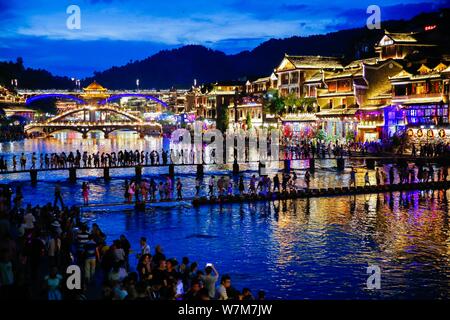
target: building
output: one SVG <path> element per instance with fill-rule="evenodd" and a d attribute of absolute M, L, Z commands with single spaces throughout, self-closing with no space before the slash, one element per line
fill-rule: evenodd
<path fill-rule="evenodd" d="M 430 61 L 428 64 L 414 65 L 400 72 L 394 76 L 390 77 L 390 81 L 392 85 L 392 103 L 395 107 L 394 112 L 390 115 L 397 120 L 392 122 L 391 132 L 403 129 L 408 130 L 408 134 L 417 138 L 420 140 L 442 136 L 444 132 L 446 136 L 449 136 L 449 92 L 450 70 L 450 61 L 439 61 L 432 65 Z M 426 129 L 427 134 L 423 134 Z"/>
<path fill-rule="evenodd" d="M 381 61 L 376 57 L 351 62 L 340 71 L 328 72 L 323 71 L 321 83 L 308 81 L 309 91 L 316 93 L 317 103 L 320 111 L 315 114 L 320 119 L 321 127 L 330 138 L 338 140 L 355 139 L 359 141 L 373 141 L 383 138 L 384 116 L 383 109 L 389 105 L 389 101 L 383 98 L 383 94 L 390 91 L 390 83 L 389 78 L 402 70 L 402 65 L 392 59 L 383 60 Z"/>
<path fill-rule="evenodd" d="M 195 114 L 197 118 L 203 118 L 203 119 L 207 118 L 207 97 L 206 93 L 202 92 L 201 88 L 195 85 L 190 88 L 191 89 L 186 92 L 185 97 L 185 108 L 186 112 Z"/>
<path fill-rule="evenodd" d="M 278 79 L 275 73 L 272 73 L 271 75 L 267 77 L 259 78 L 253 81 L 249 81 L 249 79 L 246 83 L 246 93 L 252 95 L 261 95 L 272 89 L 277 89 L 278 83 Z"/>
<path fill-rule="evenodd" d="M 395 59 L 405 59 L 409 55 L 418 50 L 423 51 L 425 49 L 437 47 L 435 46 L 437 45 L 428 43 L 424 38 L 421 33 L 391 33 L 385 30 L 385 34 L 383 37 L 375 47 L 375 51 L 380 54 L 379 55 L 380 60 Z"/>
<path fill-rule="evenodd" d="M 109 97 L 108 90 L 99 84 L 94 81 L 89 85 L 85 88 L 83 88 L 83 92 L 80 95 L 81 98 L 86 101 L 90 103 L 96 103 L 101 100 L 105 99 Z"/>
<path fill-rule="evenodd" d="M 260 128 L 264 126 L 263 110 L 263 106 L 261 102 L 258 98 L 246 96 L 239 99 L 236 105 L 232 104 L 228 105 L 229 121 L 229 126 L 235 129 L 241 128 L 242 129 L 248 129 L 250 125 L 255 128 Z M 246 122 L 250 119 L 250 123 Z"/>
<path fill-rule="evenodd" d="M 275 72 L 277 79 L 277 86 L 281 97 L 293 94 L 298 97 L 303 97 L 305 94 L 304 87 L 305 81 L 322 70 L 331 71 L 339 70 L 343 68 L 342 64 L 339 58 L 318 56 L 292 56 L 286 54 L 280 64 L 275 70 Z"/>
<path fill-rule="evenodd" d="M 10 106 L 2 108 L 7 118 L 14 117 L 19 117 L 23 118 L 28 122 L 33 121 L 35 118 L 36 111 L 25 107 L 20 105 L 13 105 L 15 106 Z"/>

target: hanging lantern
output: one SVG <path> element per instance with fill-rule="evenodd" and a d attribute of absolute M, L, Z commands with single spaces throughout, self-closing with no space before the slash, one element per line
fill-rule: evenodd
<path fill-rule="evenodd" d="M 417 135 L 419 138 L 423 136 L 423 132 L 422 129 L 418 129 L 417 131 Z"/>
<path fill-rule="evenodd" d="M 427 134 L 427 135 L 429 138 L 433 138 L 434 137 L 434 133 L 432 129 L 428 129 Z"/>
<path fill-rule="evenodd" d="M 444 129 L 440 129 L 439 132 L 439 137 L 443 138 L 447 135 L 446 134 Z"/>
<path fill-rule="evenodd" d="M 407 130 L 407 134 L 409 137 L 413 137 L 414 135 L 414 133 L 412 129 L 411 128 Z"/>

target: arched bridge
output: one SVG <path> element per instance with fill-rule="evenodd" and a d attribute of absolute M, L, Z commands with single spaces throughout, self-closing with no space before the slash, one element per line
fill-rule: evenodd
<path fill-rule="evenodd" d="M 56 94 L 50 93 L 48 94 L 41 94 L 27 98 L 26 103 L 27 106 L 36 101 L 46 99 L 51 99 L 56 98 L 68 100 L 72 100 L 82 105 L 86 104 L 86 101 L 76 96 L 68 94 Z"/>
<path fill-rule="evenodd" d="M 122 93 L 124 94 L 119 94 L 113 95 L 103 100 L 99 101 L 99 105 L 104 105 L 112 101 L 125 97 L 138 97 L 143 98 L 154 101 L 155 102 L 161 105 L 166 108 L 168 108 L 168 104 L 163 101 L 151 95 L 136 93 Z"/>
<path fill-rule="evenodd" d="M 24 128 L 26 133 L 40 132 L 47 136 L 59 131 L 75 131 L 82 134 L 83 138 L 87 138 L 87 134 L 92 131 L 102 131 L 107 139 L 110 133 L 120 130 L 136 131 L 142 137 L 147 134 L 152 135 L 160 135 L 162 130 L 161 125 L 155 122 L 146 122 L 138 116 L 131 114 L 119 108 L 107 105 L 97 106 L 98 107 L 84 106 L 69 110 L 54 117 L 49 119 L 45 122 L 41 123 L 31 123 Z"/>

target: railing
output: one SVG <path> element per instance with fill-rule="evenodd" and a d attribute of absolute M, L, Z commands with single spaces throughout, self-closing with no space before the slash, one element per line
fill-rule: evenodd
<path fill-rule="evenodd" d="M 442 97 L 443 99 L 444 95 L 443 93 L 427 93 L 425 94 L 417 94 L 399 95 L 394 95 L 392 98 L 392 100 L 400 100 L 417 99 L 436 98 Z"/>

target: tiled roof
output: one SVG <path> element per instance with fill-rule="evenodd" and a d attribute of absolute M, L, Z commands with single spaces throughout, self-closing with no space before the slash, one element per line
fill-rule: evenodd
<path fill-rule="evenodd" d="M 386 35 L 391 38 L 394 42 L 399 43 L 417 43 L 418 41 L 415 36 L 415 33 L 392 33 L 386 32 Z"/>
<path fill-rule="evenodd" d="M 253 83 L 258 83 L 267 82 L 271 80 L 271 77 L 269 76 L 267 77 L 259 78 L 252 82 Z"/>
<path fill-rule="evenodd" d="M 326 69 L 343 68 L 342 64 L 339 58 L 334 57 L 316 56 L 296 56 L 286 55 L 286 57 L 291 63 L 295 65 L 296 68 L 306 68 L 304 69 L 313 68 L 322 68 Z"/>
<path fill-rule="evenodd" d="M 362 59 L 353 61 L 344 67 L 346 68 L 350 68 L 361 67 L 363 63 L 366 64 L 373 65 L 378 63 L 379 58 L 377 57 L 371 57 L 373 58 Z"/>
<path fill-rule="evenodd" d="M 311 77 L 306 80 L 305 83 L 316 83 L 322 81 L 322 72 L 318 72 Z"/>
<path fill-rule="evenodd" d="M 357 68 L 359 69 L 346 69 L 342 71 L 332 73 L 327 75 L 325 78 L 327 80 L 342 78 L 351 77 L 359 77 L 363 75 L 363 72 L 361 68 Z"/>
<path fill-rule="evenodd" d="M 89 91 L 106 91 L 107 89 L 102 86 L 94 81 L 94 82 L 89 85 L 88 87 L 84 88 L 84 90 Z"/>

